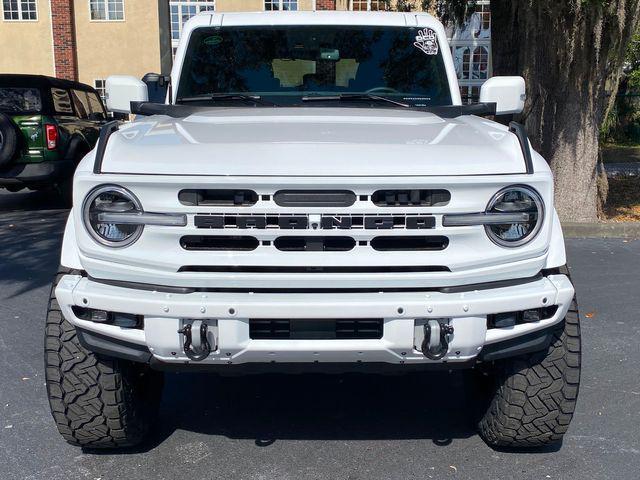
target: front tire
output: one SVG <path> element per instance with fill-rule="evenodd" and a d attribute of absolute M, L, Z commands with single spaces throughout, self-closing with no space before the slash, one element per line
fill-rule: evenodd
<path fill-rule="evenodd" d="M 495 381 L 494 394 L 487 410 L 479 423 L 479 432 L 488 444 L 495 447 L 540 447 L 559 443 L 567 430 L 575 409 L 579 388 L 581 360 L 581 341 L 579 315 L 575 297 L 563 322 L 554 330 L 552 343 L 547 350 L 502 361 L 496 364 L 492 373 Z"/>
<path fill-rule="evenodd" d="M 53 282 L 47 312 L 45 338 L 45 363 L 47 391 L 52 414 L 61 435 L 72 445 L 91 448 L 108 448 L 133 446 L 141 442 L 149 430 L 152 421 L 157 411 L 161 395 L 163 380 L 162 374 L 143 365 L 97 355 L 85 349 L 79 342 L 75 328 L 63 316 L 55 297 L 55 288 L 61 277 L 70 271 L 60 271 Z"/>

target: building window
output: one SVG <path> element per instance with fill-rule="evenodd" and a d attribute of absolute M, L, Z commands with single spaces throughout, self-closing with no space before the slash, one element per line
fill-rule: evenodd
<path fill-rule="evenodd" d="M 476 0 L 475 10 L 468 21 L 461 27 L 450 26 L 448 30 L 454 63 L 460 87 L 463 102 L 468 103 L 478 101 L 480 87 L 491 75 L 491 13 L 489 0 Z"/>
<path fill-rule="evenodd" d="M 382 0 L 350 0 L 350 9 L 354 11 L 374 11 L 385 10 L 383 3 L 382 5 Z"/>
<path fill-rule="evenodd" d="M 100 96 L 101 100 L 102 99 L 103 103 L 106 103 L 105 93 L 106 91 L 106 80 L 102 79 L 95 79 L 94 82 L 94 87 Z"/>
<path fill-rule="evenodd" d="M 124 20 L 124 0 L 90 0 L 90 16 L 91 20 L 104 21 L 120 21 Z"/>
<path fill-rule="evenodd" d="M 174 55 L 180 40 L 184 23 L 197 14 L 204 11 L 215 11 L 215 0 L 170 0 L 171 31 L 172 41 L 172 48 Z"/>
<path fill-rule="evenodd" d="M 4 20 L 15 21 L 33 21 L 37 20 L 37 0 L 2 0 L 3 8 L 3 16 Z"/>
<path fill-rule="evenodd" d="M 276 11 L 280 10 L 289 11 L 298 11 L 298 0 L 265 0 L 264 5 L 265 11 Z"/>

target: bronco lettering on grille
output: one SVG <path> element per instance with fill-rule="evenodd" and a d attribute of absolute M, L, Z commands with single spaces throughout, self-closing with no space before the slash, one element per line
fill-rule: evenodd
<path fill-rule="evenodd" d="M 343 230 L 352 229 L 366 229 L 370 230 L 387 229 L 404 229 L 411 230 L 435 228 L 435 217 L 426 215 L 335 215 L 327 214 L 321 216 L 320 227 L 325 230 L 339 229 Z M 282 230 L 297 229 L 309 229 L 309 220 L 307 215 L 251 215 L 224 214 L 220 215 L 196 215 L 193 222 L 197 228 L 220 229 L 278 229 Z"/>

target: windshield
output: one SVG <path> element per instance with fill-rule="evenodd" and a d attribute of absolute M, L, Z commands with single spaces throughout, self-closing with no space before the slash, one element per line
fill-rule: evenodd
<path fill-rule="evenodd" d="M 35 113 L 42 111 L 42 103 L 39 89 L 35 88 L 5 87 L 0 87 L 0 112 L 11 113 Z"/>
<path fill-rule="evenodd" d="M 303 97 L 316 95 L 371 94 L 396 99 L 415 106 L 451 105 L 451 96 L 442 52 L 433 30 L 403 27 L 355 26 L 252 26 L 248 27 L 204 28 L 195 30 L 188 45 L 177 94 L 178 103 L 182 100 L 208 94 L 239 94 L 266 97 L 284 104 L 299 103 Z"/>

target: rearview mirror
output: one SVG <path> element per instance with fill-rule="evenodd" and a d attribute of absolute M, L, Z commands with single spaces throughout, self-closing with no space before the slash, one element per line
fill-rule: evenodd
<path fill-rule="evenodd" d="M 119 113 L 131 113 L 131 102 L 144 102 L 148 101 L 148 92 L 146 84 L 140 80 L 132 76 L 114 75 L 116 76 L 109 76 L 106 80 L 106 106 L 109 111 Z"/>
<path fill-rule="evenodd" d="M 526 93 L 525 82 L 523 78 L 518 76 L 499 76 L 491 78 L 484 83 L 480 90 L 480 103 L 496 103 L 496 115 L 514 114 L 521 113 L 524 108 L 524 104 L 526 97 Z"/>

